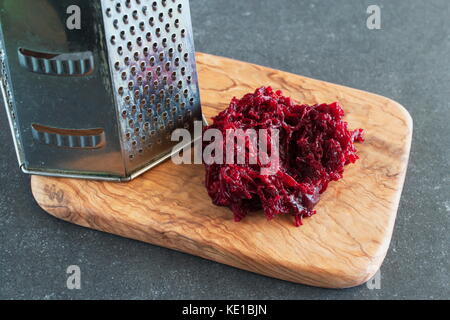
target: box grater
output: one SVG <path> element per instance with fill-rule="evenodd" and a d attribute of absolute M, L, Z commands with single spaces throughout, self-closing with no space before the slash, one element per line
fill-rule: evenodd
<path fill-rule="evenodd" d="M 193 123 L 202 119 L 191 22 L 188 0 L 0 0 L 0 59 L 1 87 L 21 169 L 27 173 L 43 175 L 125 181 L 133 178 L 171 156 L 176 142 L 171 142 L 171 133 L 177 128 L 189 129 L 193 137 Z"/>

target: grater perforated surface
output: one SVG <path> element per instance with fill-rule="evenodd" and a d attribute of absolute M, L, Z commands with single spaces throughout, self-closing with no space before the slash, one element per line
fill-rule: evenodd
<path fill-rule="evenodd" d="M 19 128 L 16 117 L 14 99 L 12 94 L 10 80 L 9 78 L 7 62 L 5 58 L 4 45 L 1 38 L 3 38 L 0 31 L 0 70 L 0 90 L 2 94 L 4 101 L 10 126 L 14 139 L 15 148 L 18 159 L 20 164 L 22 162 L 24 157 L 21 145 L 20 133 Z"/>
<path fill-rule="evenodd" d="M 122 149 L 124 154 L 127 170 L 131 171 L 148 164 L 148 162 L 170 152 L 175 143 L 170 141 L 172 131 L 177 128 L 193 129 L 193 120 L 202 120 L 190 14 L 188 0 L 101 0 L 110 68 L 113 80 L 113 87 L 122 137 Z"/>

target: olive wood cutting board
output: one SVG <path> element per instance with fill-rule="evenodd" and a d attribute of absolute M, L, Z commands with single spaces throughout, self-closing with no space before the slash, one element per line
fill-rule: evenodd
<path fill-rule="evenodd" d="M 412 137 L 412 119 L 403 107 L 390 99 L 366 92 L 230 59 L 199 53 L 197 57 L 203 112 L 209 119 L 228 106 L 232 96 L 240 97 L 260 86 L 269 85 L 300 102 L 309 104 L 339 102 L 343 105 L 350 128 L 363 128 L 366 133 L 366 142 L 357 145 L 360 160 L 346 167 L 344 178 L 338 182 L 332 182 L 316 207 L 317 214 L 304 220 L 304 226 L 294 227 L 293 217 L 284 216 L 268 221 L 261 212 L 251 213 L 241 222 L 235 223 L 230 209 L 213 206 L 204 186 L 204 170 L 202 165 L 175 165 L 169 160 L 131 182 L 119 183 L 33 176 L 31 180 L 32 192 L 37 202 L 45 211 L 58 218 L 83 226 L 181 251 L 250 271 L 294 282 L 323 287 L 339 288 L 355 286 L 366 282 L 377 272 L 387 252 L 390 242 L 406 171 Z"/>

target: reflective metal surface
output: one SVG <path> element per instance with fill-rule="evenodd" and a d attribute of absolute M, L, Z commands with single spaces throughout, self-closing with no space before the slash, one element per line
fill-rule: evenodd
<path fill-rule="evenodd" d="M 130 1 L 101 0 L 105 29 L 105 36 L 109 53 L 108 57 L 113 81 L 113 88 L 121 132 L 123 153 L 128 173 L 140 168 L 143 158 L 159 158 L 175 145 L 170 141 L 171 133 L 175 128 L 193 129 L 193 120 L 201 121 L 201 114 L 189 5 L 188 0 Z"/>
<path fill-rule="evenodd" d="M 170 141 L 172 130 L 185 127 L 193 132 L 193 121 L 202 119 L 188 0 L 97 0 L 0 0 L 0 69 L 2 80 L 2 92 L 12 131 L 20 165 L 25 173 L 112 180 L 128 180 L 147 170 L 170 156 L 175 142 Z M 81 14 L 81 30 L 67 28 L 68 8 L 74 5 L 79 6 Z"/>

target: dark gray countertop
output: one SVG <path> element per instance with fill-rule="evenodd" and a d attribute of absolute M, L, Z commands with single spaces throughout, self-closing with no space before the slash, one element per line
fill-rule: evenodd
<path fill-rule="evenodd" d="M 0 110 L 1 165 L 0 170 L 0 298 L 56 299 L 61 298 L 103 298 L 160 299 L 171 298 L 254 299 L 317 299 L 352 298 L 359 299 L 450 298 L 450 165 L 450 2 L 446 0 L 341 0 L 337 1 L 315 0 L 228 0 L 190 0 L 197 50 L 251 62 L 384 95 L 397 101 L 408 109 L 414 121 L 414 133 L 410 163 L 390 249 L 381 270 L 381 289 L 369 290 L 366 285 L 344 290 L 320 289 L 272 279 L 174 251 L 75 226 L 49 216 L 36 205 L 30 192 L 29 176 L 24 175 L 18 170 L 5 112 Z M 381 6 L 382 30 L 369 30 L 366 26 L 366 9 L 371 3 Z M 77 264 L 81 269 L 82 290 L 68 290 L 66 286 L 66 267 Z"/>

